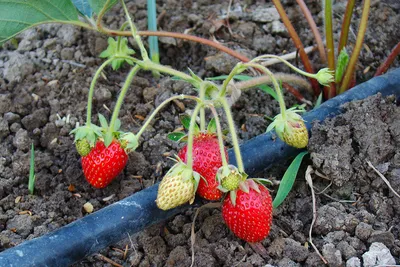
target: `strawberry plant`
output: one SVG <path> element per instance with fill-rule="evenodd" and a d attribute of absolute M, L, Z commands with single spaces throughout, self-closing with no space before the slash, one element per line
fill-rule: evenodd
<path fill-rule="evenodd" d="M 0 42 L 13 36 L 28 27 L 41 23 L 49 22 L 49 18 L 43 15 L 47 13 L 52 15 L 50 22 L 68 23 L 109 34 L 108 48 L 99 56 L 106 59 L 93 76 L 88 93 L 86 123 L 74 129 L 71 133 L 74 137 L 76 148 L 81 157 L 83 172 L 88 182 L 95 188 L 105 188 L 124 168 L 128 160 L 128 154 L 140 145 L 140 137 L 160 110 L 172 101 L 185 99 L 196 103 L 190 119 L 186 119 L 187 137 L 187 144 L 178 154 L 177 162 L 165 175 L 160 184 L 156 203 L 160 209 L 167 210 L 194 200 L 196 192 L 201 196 L 210 200 L 218 200 L 226 194 L 223 204 L 223 216 L 228 226 L 238 237 L 250 242 L 259 242 L 269 234 L 272 218 L 272 198 L 263 184 L 268 180 L 248 177 L 245 171 L 230 103 L 236 99 L 240 91 L 259 86 L 266 82 L 262 79 L 255 79 L 250 82 L 234 85 L 233 80 L 250 69 L 254 69 L 268 77 L 273 87 L 267 90 L 273 93 L 280 106 L 280 112 L 266 131 L 275 129 L 277 136 L 289 145 L 302 149 L 308 144 L 308 133 L 302 118 L 298 113 L 303 110 L 292 108 L 287 109 L 281 89 L 281 85 L 271 71 L 260 63 L 267 58 L 274 58 L 282 62 L 300 74 L 313 79 L 323 85 L 327 85 L 333 82 L 332 72 L 328 69 L 322 69 L 315 74 L 300 70 L 282 58 L 272 55 L 261 56 L 252 60 L 244 59 L 234 67 L 228 76 L 220 83 L 201 78 L 190 70 L 185 73 L 151 60 L 136 27 L 131 18 L 124 1 L 120 1 L 127 20 L 118 31 L 104 28 L 101 21 L 105 13 L 117 2 L 116 0 L 84 1 L 85 5 L 77 5 L 78 10 L 68 1 L 50 1 L 54 5 L 48 5 L 36 0 L 34 2 L 44 13 L 38 17 L 34 17 L 26 24 L 15 24 L 10 16 L 5 18 L 13 27 L 8 28 L 0 21 L 0 31 L 5 30 Z M 137 133 L 122 130 L 123 126 L 118 118 L 126 94 L 139 71 L 149 71 L 162 75 L 169 75 L 189 83 L 198 95 L 175 95 L 163 101 L 148 118 Z M 131 68 L 121 89 L 109 122 L 103 115 L 98 114 L 100 125 L 92 123 L 92 102 L 96 84 L 103 70 L 109 65 L 117 71 L 123 64 L 131 65 Z M 237 166 L 229 165 L 219 116 L 217 109 L 221 110 L 226 120 L 236 160 Z M 32 6 L 20 1 L 0 1 L 0 10 L 24 8 L 31 10 Z M 91 17 L 94 11 L 97 15 L 97 19 L 89 24 L 78 20 L 79 13 Z M 122 36 L 132 36 L 140 51 L 134 51 L 128 45 L 128 39 Z M 210 111 L 212 118 L 211 123 L 206 128 L 206 118 Z M 174 138 L 180 140 L 183 136 L 175 133 Z M 195 123 L 199 116 L 200 126 Z"/>

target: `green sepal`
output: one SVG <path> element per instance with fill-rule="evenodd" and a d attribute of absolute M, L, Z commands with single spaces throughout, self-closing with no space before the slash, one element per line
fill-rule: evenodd
<path fill-rule="evenodd" d="M 172 140 L 173 141 L 178 142 L 182 140 L 186 135 L 185 133 L 181 132 L 172 132 L 167 135 L 168 139 Z"/>
<path fill-rule="evenodd" d="M 212 133 L 216 133 L 217 129 L 217 127 L 216 123 L 215 118 L 212 118 L 209 123 L 207 127 L 207 132 Z"/>
<path fill-rule="evenodd" d="M 235 191 L 231 191 L 229 192 L 231 201 L 233 206 L 236 206 L 236 200 L 237 194 L 236 189 Z"/>
<path fill-rule="evenodd" d="M 137 136 L 130 132 L 128 133 L 126 133 L 122 134 L 121 139 L 121 140 L 124 144 L 125 142 L 127 143 L 123 145 L 125 150 L 132 151 L 136 149 L 139 145 L 139 141 L 137 137 Z"/>
<path fill-rule="evenodd" d="M 102 52 L 99 56 L 101 58 L 106 58 L 110 59 L 119 56 L 124 56 L 128 57 L 131 55 L 135 54 L 135 51 L 129 48 L 128 45 L 128 40 L 127 38 L 117 37 L 120 38 L 119 47 L 118 45 L 118 41 L 111 37 L 109 37 L 108 40 L 108 45 L 107 49 Z M 111 63 L 113 70 L 118 70 L 122 65 L 125 62 L 131 65 L 133 65 L 133 61 L 129 59 L 119 58 L 115 58 Z"/>
<path fill-rule="evenodd" d="M 75 135 L 74 142 L 76 142 L 79 140 L 86 139 L 89 143 L 91 147 L 93 147 L 98 138 L 102 136 L 101 128 L 96 125 L 92 124 L 89 125 L 91 126 L 86 125 L 82 126 L 80 126 L 71 131 L 70 134 L 71 134 Z"/>
<path fill-rule="evenodd" d="M 108 128 L 108 124 L 106 119 L 103 115 L 99 113 L 98 116 L 100 124 L 104 131 L 105 130 Z"/>
<path fill-rule="evenodd" d="M 113 133 L 108 131 L 107 131 L 104 136 L 104 144 L 107 148 L 112 142 L 114 137 L 113 138 Z"/>
<path fill-rule="evenodd" d="M 190 117 L 186 115 L 182 115 L 181 117 L 180 115 L 180 120 L 182 124 L 186 130 L 189 130 L 190 126 L 191 117 Z M 194 130 L 194 135 L 198 134 L 200 131 L 200 129 L 197 123 L 195 123 Z"/>

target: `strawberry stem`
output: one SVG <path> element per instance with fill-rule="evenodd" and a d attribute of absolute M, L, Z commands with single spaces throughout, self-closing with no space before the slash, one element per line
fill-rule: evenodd
<path fill-rule="evenodd" d="M 140 137 L 149 125 L 150 123 L 156 115 L 161 109 L 165 107 L 165 105 L 172 101 L 176 99 L 190 99 L 194 100 L 198 102 L 200 102 L 202 101 L 198 98 L 194 96 L 188 95 L 178 95 L 169 98 L 165 100 L 157 107 L 146 121 L 137 134 L 136 136 L 138 140 Z"/>
<path fill-rule="evenodd" d="M 141 39 L 137 32 L 137 29 L 132 20 L 130 16 L 127 8 L 125 4 L 124 0 L 119 1 L 121 2 L 123 8 L 126 15 L 127 19 L 129 23 L 133 38 L 134 38 L 140 49 L 140 52 L 143 60 L 145 61 L 149 61 L 149 59 L 147 51 L 145 48 Z"/>
<path fill-rule="evenodd" d="M 131 84 L 135 75 L 142 68 L 138 65 L 135 65 L 131 70 L 128 75 L 123 86 L 114 109 L 109 127 L 108 131 L 109 133 L 113 133 L 116 120 L 117 120 L 120 110 L 122 104 L 127 91 Z"/>
<path fill-rule="evenodd" d="M 261 69 L 262 71 L 270 77 L 273 85 L 276 92 L 280 108 L 280 109 L 282 116 L 283 119 L 286 119 L 286 107 L 282 92 L 279 85 L 272 72 L 268 69 L 260 64 L 250 63 L 246 63 L 245 66 L 257 68 Z M 291 65 L 288 61 L 289 65 Z M 287 60 L 282 60 L 285 61 Z"/>
<path fill-rule="evenodd" d="M 193 148 L 194 136 L 194 132 L 196 121 L 197 116 L 200 110 L 203 105 L 200 103 L 198 103 L 193 111 L 191 118 L 189 129 L 188 137 L 187 152 L 187 160 L 186 158 L 187 166 L 191 169 L 193 169 Z"/>
<path fill-rule="evenodd" d="M 205 130 L 205 110 L 203 106 L 202 106 L 200 110 L 200 129 L 203 133 Z M 205 98 L 205 86 L 206 86 L 203 82 L 200 86 L 199 95 L 201 102 L 204 102 Z"/>
<path fill-rule="evenodd" d="M 92 102 L 94 90 L 94 88 L 99 77 L 104 68 L 114 60 L 116 58 L 110 58 L 101 65 L 97 70 L 91 82 L 91 83 L 88 96 L 87 113 L 86 125 L 89 126 L 90 126 L 91 122 L 92 106 Z"/>
<path fill-rule="evenodd" d="M 209 107 L 211 110 L 215 119 L 216 126 L 219 145 L 222 162 L 222 166 L 224 167 L 228 167 L 228 163 L 226 159 L 226 157 L 223 139 L 223 135 L 222 131 L 218 114 L 214 106 L 213 105 L 209 105 Z"/>
<path fill-rule="evenodd" d="M 232 143 L 233 143 L 234 151 L 237 163 L 238 166 L 237 166 L 240 173 L 244 173 L 244 167 L 237 136 L 235 126 L 230 108 L 228 103 L 225 97 L 221 97 L 219 100 L 224 110 L 226 115 L 230 133 L 231 133 Z"/>

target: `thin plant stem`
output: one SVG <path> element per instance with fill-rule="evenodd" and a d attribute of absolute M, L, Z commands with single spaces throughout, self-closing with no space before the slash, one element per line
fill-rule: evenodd
<path fill-rule="evenodd" d="M 121 2 L 123 8 L 131 29 L 131 34 L 135 40 L 138 45 L 139 46 L 142 58 L 144 61 L 149 60 L 148 54 L 146 49 L 145 48 L 141 39 L 137 32 L 137 28 L 136 27 L 132 21 L 131 16 L 130 18 L 129 12 L 125 4 L 124 0 L 119 1 Z"/>
<path fill-rule="evenodd" d="M 325 63 L 327 59 L 326 60 L 326 55 L 325 48 L 323 43 L 322 38 L 310 11 L 304 1 L 305 0 L 296 0 L 302 11 L 313 33 L 315 39 L 322 63 Z"/>
<path fill-rule="evenodd" d="M 117 46 L 120 52 L 121 40 L 122 39 L 121 36 L 118 36 L 117 41 Z M 127 22 L 124 22 L 122 26 L 121 25 L 120 30 L 124 31 L 123 30 L 129 25 L 129 22 L 125 21 Z"/>
<path fill-rule="evenodd" d="M 191 169 L 193 168 L 193 152 L 194 134 L 194 130 L 197 116 L 203 104 L 198 102 L 192 114 L 190 123 L 188 136 L 187 151 L 187 160 L 186 162 L 188 167 Z"/>
<path fill-rule="evenodd" d="M 203 106 L 202 106 L 200 110 L 200 129 L 203 133 L 205 130 L 205 110 Z M 199 95 L 201 101 L 204 102 L 205 98 L 205 88 L 206 84 L 204 83 L 203 82 L 200 86 L 200 90 Z"/>
<path fill-rule="evenodd" d="M 325 29 L 326 43 L 327 53 L 328 67 L 329 69 L 334 71 L 336 69 L 335 64 L 335 59 L 334 44 L 333 35 L 332 12 L 332 0 L 325 0 L 324 3 L 324 19 Z M 332 98 L 335 94 L 336 92 L 335 85 L 332 81 L 329 86 L 325 86 L 324 89 L 324 95 L 326 99 L 328 99 Z"/>
<path fill-rule="evenodd" d="M 304 47 L 298 35 L 290 21 L 280 1 L 281 0 L 272 0 L 282 20 L 290 35 L 292 40 L 296 47 L 299 51 L 300 57 L 302 61 L 307 72 L 312 73 L 314 73 L 314 71 L 310 61 L 307 55 L 304 50 Z M 314 79 L 310 79 L 310 81 L 314 90 L 314 95 L 319 95 L 320 91 L 320 88 L 318 82 Z"/>
<path fill-rule="evenodd" d="M 234 151 L 235 156 L 236 158 L 238 170 L 240 173 L 244 173 L 244 167 L 237 136 L 235 126 L 230 108 L 228 103 L 225 97 L 221 97 L 219 101 L 220 101 L 225 112 L 229 128 L 231 135 Z"/>
<path fill-rule="evenodd" d="M 286 108 L 285 103 L 282 92 L 279 85 L 272 72 L 270 71 L 265 67 L 259 64 L 253 63 L 246 63 L 245 66 L 253 67 L 256 68 L 256 67 L 259 68 L 266 74 L 270 77 L 275 90 L 277 95 L 281 113 L 283 119 L 286 119 Z"/>
<path fill-rule="evenodd" d="M 346 69 L 342 83 L 340 87 L 339 94 L 344 92 L 344 91 L 348 89 L 350 83 L 352 78 L 355 71 L 356 64 L 361 50 L 364 39 L 365 34 L 367 25 L 369 12 L 371 3 L 371 0 L 364 0 L 364 2 L 361 19 L 359 27 L 355 45 L 351 56 L 349 62 L 347 69 Z"/>
<path fill-rule="evenodd" d="M 225 149 L 223 139 L 223 135 L 219 118 L 218 114 L 214 106 L 210 104 L 209 108 L 210 108 L 215 119 L 216 126 L 219 145 L 222 162 L 222 166 L 227 167 L 228 165 L 228 163 L 226 159 Z"/>
<path fill-rule="evenodd" d="M 339 42 L 338 49 L 337 53 L 340 54 L 340 53 L 344 47 L 346 47 L 348 39 L 348 37 L 350 26 L 351 19 L 353 12 L 355 4 L 355 0 L 348 0 L 342 24 L 340 38 Z"/>
<path fill-rule="evenodd" d="M 194 96 L 186 95 L 178 95 L 169 98 L 165 100 L 157 107 L 146 121 L 139 131 L 136 135 L 137 139 L 139 139 L 149 125 L 150 123 L 161 109 L 163 108 L 170 102 L 177 99 L 191 99 L 196 101 L 198 102 L 202 101 L 200 99 Z"/>
<path fill-rule="evenodd" d="M 125 95 L 131 84 L 135 75 L 142 68 L 138 65 L 135 65 L 131 70 L 128 75 L 119 95 L 116 105 L 115 105 L 111 120 L 108 131 L 112 133 L 114 130 L 115 123 L 118 117 Z"/>
<path fill-rule="evenodd" d="M 213 41 L 199 37 L 191 35 L 181 33 L 162 31 L 137 31 L 138 35 L 143 36 L 150 36 L 169 37 L 186 40 L 195 42 L 203 44 L 208 46 L 213 47 L 234 57 L 242 61 L 243 62 L 247 62 L 251 60 L 243 55 L 225 46 Z M 117 31 L 104 28 L 107 34 L 114 36 L 130 36 L 133 34 L 128 31 Z"/>
<path fill-rule="evenodd" d="M 86 124 L 88 126 L 90 126 L 91 122 L 92 106 L 92 101 L 94 92 L 94 88 L 99 77 L 104 68 L 114 60 L 116 58 L 111 58 L 107 60 L 97 69 L 97 70 L 91 82 L 91 83 L 88 95 L 87 113 Z"/>
<path fill-rule="evenodd" d="M 337 69 L 335 67 L 335 61 L 334 44 L 333 35 L 332 14 L 332 0 L 324 0 L 324 19 L 325 29 L 326 41 L 328 65 L 329 69 L 333 70 Z"/>
<path fill-rule="evenodd" d="M 224 97 L 226 93 L 227 89 L 228 86 L 230 82 L 234 77 L 236 75 L 242 72 L 245 68 L 241 71 L 239 69 L 243 67 L 244 66 L 240 63 L 238 63 L 231 71 L 228 76 L 223 82 L 220 92 L 219 96 L 222 97 Z"/>
<path fill-rule="evenodd" d="M 389 55 L 386 59 L 380 66 L 377 70 L 374 76 L 378 76 L 386 72 L 390 66 L 396 58 L 400 53 L 400 41 L 393 49 Z"/>
<path fill-rule="evenodd" d="M 103 28 L 101 23 L 105 13 L 106 13 L 108 6 L 110 2 L 110 0 L 107 0 L 99 14 L 98 14 L 96 22 L 96 26 L 98 31 L 103 32 Z"/>

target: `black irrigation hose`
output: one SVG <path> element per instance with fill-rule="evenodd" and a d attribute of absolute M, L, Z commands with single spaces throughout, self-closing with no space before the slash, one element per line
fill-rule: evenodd
<path fill-rule="evenodd" d="M 0 253 L 0 266 L 13 266 L 17 267 L 30 266 L 67 266 L 84 258 L 112 244 L 117 242 L 131 234 L 138 232 L 151 225 L 165 220 L 187 209 L 187 205 L 166 212 L 158 209 L 154 201 L 156 197 L 158 185 L 154 185 L 135 194 L 100 210 L 44 236 L 25 242 L 20 245 Z M 307 127 L 310 127 L 313 120 L 323 120 L 329 116 L 334 116 L 340 113 L 340 106 L 346 102 L 363 99 L 379 92 L 383 95 L 400 94 L 400 67 L 387 74 L 374 78 L 333 99 L 325 102 L 317 109 L 306 113 L 304 117 L 307 122 Z M 293 156 L 298 150 L 289 147 L 279 140 L 273 140 L 271 134 L 263 134 L 244 143 L 241 147 L 245 167 L 249 175 L 253 175 L 288 157 Z M 234 156 L 230 150 L 231 163 L 234 163 Z"/>

